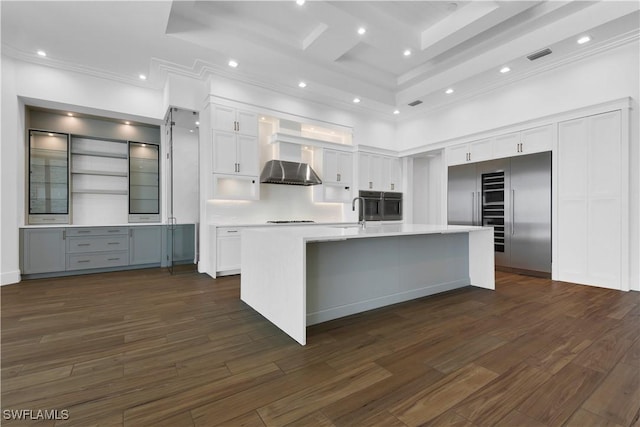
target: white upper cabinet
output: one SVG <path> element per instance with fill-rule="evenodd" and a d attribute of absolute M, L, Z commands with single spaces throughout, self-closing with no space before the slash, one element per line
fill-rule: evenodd
<path fill-rule="evenodd" d="M 314 200 L 321 202 L 347 202 L 351 201 L 351 187 L 353 180 L 353 153 L 323 148 L 315 150 L 314 159 L 314 169 L 319 173 L 322 180 L 322 185 L 314 186 Z"/>
<path fill-rule="evenodd" d="M 493 150 L 494 158 L 502 158 L 548 151 L 552 150 L 553 138 L 553 125 L 547 125 L 500 136 L 495 139 Z"/>
<path fill-rule="evenodd" d="M 486 139 L 455 146 L 447 149 L 447 165 L 450 166 L 487 160 L 493 158 L 493 139 Z"/>
<path fill-rule="evenodd" d="M 245 135 L 258 136 L 258 125 L 257 114 L 251 112 L 240 110 L 225 106 L 216 105 L 213 109 L 213 129 L 221 131 L 236 132 Z"/>
<path fill-rule="evenodd" d="M 254 113 L 237 110 L 230 107 L 215 105 L 212 110 L 213 134 L 213 172 L 217 174 L 224 174 L 250 176 L 255 176 L 259 175 L 258 158 L 258 124 L 257 115 Z"/>
<path fill-rule="evenodd" d="M 359 153 L 359 177 L 358 182 L 360 190 L 385 191 L 402 191 L 401 186 L 402 176 L 401 161 L 399 158 L 368 153 Z"/>
<path fill-rule="evenodd" d="M 541 152 L 552 150 L 553 142 L 553 124 L 543 126 L 490 138 L 450 147 L 446 149 L 447 157 L 447 165 L 450 166 L 462 164 L 479 162 L 487 160 L 510 157 Z"/>
<path fill-rule="evenodd" d="M 397 158 L 382 156 L 382 170 L 381 189 L 382 191 L 401 192 L 401 182 L 402 178 L 401 169 L 401 160 Z"/>

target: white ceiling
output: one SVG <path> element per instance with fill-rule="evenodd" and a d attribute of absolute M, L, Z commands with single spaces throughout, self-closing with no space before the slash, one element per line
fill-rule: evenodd
<path fill-rule="evenodd" d="M 135 84 L 161 88 L 168 71 L 204 79 L 211 73 L 251 82 L 286 93 L 345 108 L 360 109 L 393 117 L 392 112 L 397 108 L 403 114 L 441 106 L 638 38 L 640 24 L 639 1 L 594 1 L 307 1 L 303 6 L 289 1 L 71 1 L 1 1 L 3 54 L 26 60 L 98 75 Z M 533 63 L 525 56 L 548 46 L 554 53 Z M 584 33 L 593 37 L 590 43 L 578 45 L 575 40 Z M 47 51 L 46 59 L 35 55 L 38 48 Z M 229 58 L 240 63 L 236 69 L 228 67 Z M 506 75 L 498 72 L 505 65 L 513 70 Z M 416 100 L 424 101 L 418 108 L 406 104 Z M 448 87 L 456 90 L 451 96 L 443 93 Z M 356 32 L 360 26 L 367 30 L 362 36 Z M 297 86 L 301 80 L 308 84 L 303 90 Z M 351 103 L 355 96 L 363 101 L 357 105 Z M 142 73 L 149 77 L 143 82 L 137 78 Z M 405 49 L 411 49 L 411 56 L 402 55 Z"/>

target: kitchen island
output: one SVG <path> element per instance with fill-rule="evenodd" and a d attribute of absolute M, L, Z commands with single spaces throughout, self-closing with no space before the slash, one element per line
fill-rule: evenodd
<path fill-rule="evenodd" d="M 420 224 L 395 224 L 390 225 L 374 225 L 364 229 L 354 225 L 345 226 L 274 228 L 259 228 L 243 230 L 241 237 L 241 299 L 302 345 L 306 345 L 306 326 L 365 311 L 470 285 L 491 289 L 495 287 L 493 229 L 489 227 L 432 225 Z"/>

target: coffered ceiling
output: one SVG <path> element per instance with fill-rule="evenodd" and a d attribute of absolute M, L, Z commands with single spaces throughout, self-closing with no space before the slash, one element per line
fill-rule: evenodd
<path fill-rule="evenodd" d="M 394 109 L 403 114 L 441 106 L 637 39 L 640 18 L 638 1 L 309 1 L 304 2 L 288 1 L 144 1 L 2 2 L 2 53 L 27 60 L 152 87 L 162 88 L 167 72 L 201 78 L 216 74 L 269 88 L 292 95 L 344 108 L 360 109 L 393 117 Z M 549 47 L 553 53 L 534 61 L 527 60 L 527 55 Z M 590 43 L 575 43 L 583 34 L 591 37 Z M 36 55 L 38 48 L 47 51 L 47 58 Z M 418 100 L 423 102 L 415 108 L 407 105 Z M 234 69 L 228 65 L 230 59 L 239 64 Z M 505 67 L 511 68 L 507 74 L 498 72 Z M 148 77 L 145 81 L 139 80 L 139 73 Z"/>

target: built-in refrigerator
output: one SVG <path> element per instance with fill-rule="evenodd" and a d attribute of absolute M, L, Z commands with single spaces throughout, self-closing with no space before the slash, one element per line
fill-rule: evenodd
<path fill-rule="evenodd" d="M 455 225 L 477 225 L 492 226 L 494 230 L 495 263 L 497 267 L 532 274 L 550 275 L 551 271 L 551 152 L 545 152 L 503 159 L 453 166 L 448 168 L 448 223 Z"/>

